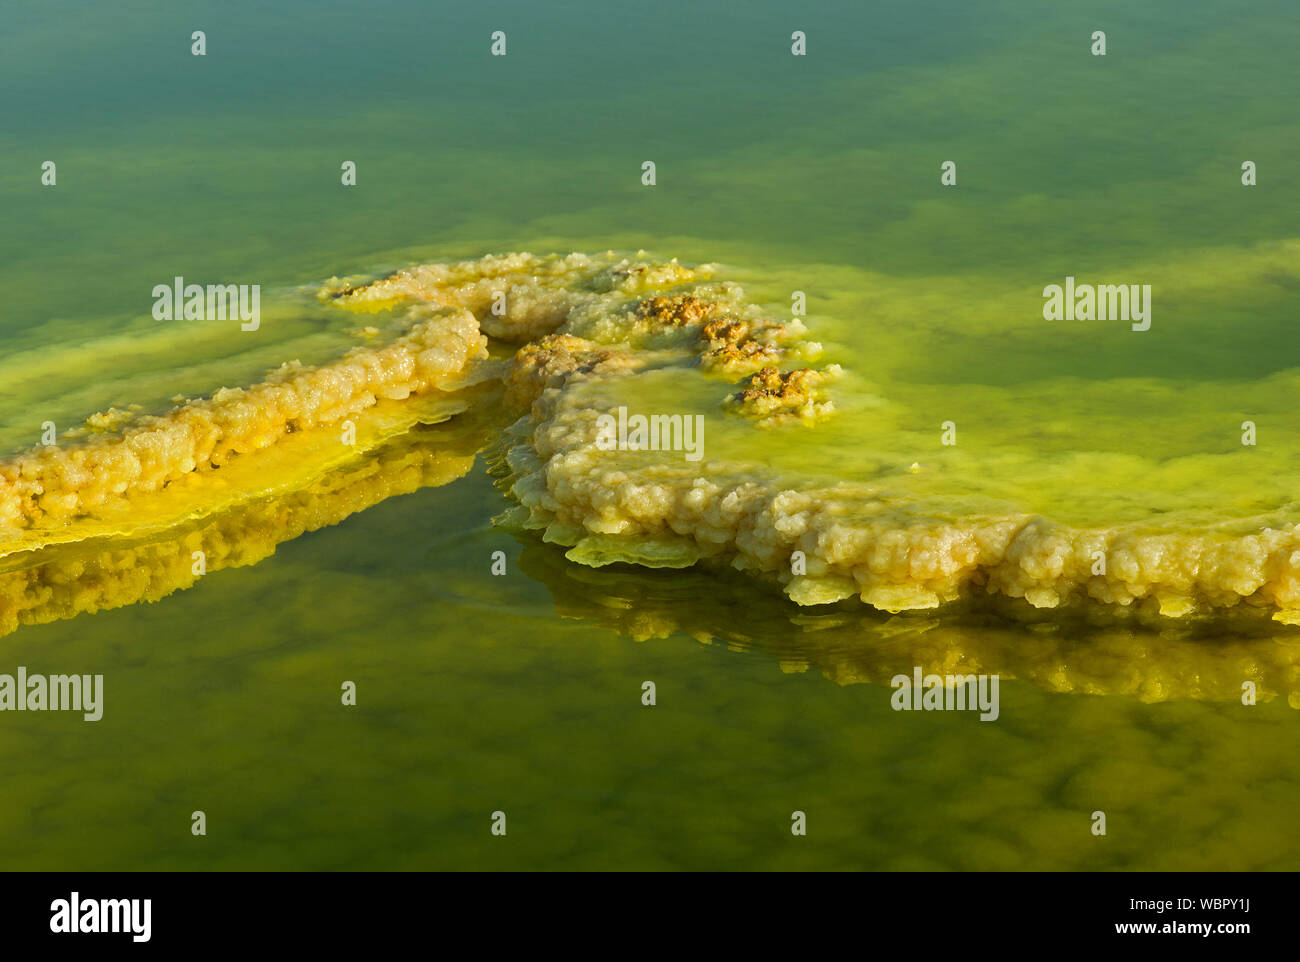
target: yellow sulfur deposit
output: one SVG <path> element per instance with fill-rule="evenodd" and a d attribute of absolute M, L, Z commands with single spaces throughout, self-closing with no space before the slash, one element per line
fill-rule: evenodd
<path fill-rule="evenodd" d="M 822 604 L 852 597 L 887 612 L 934 607 L 974 595 L 1001 594 L 1044 609 L 1072 602 L 1151 607 L 1167 617 L 1244 605 L 1288 622 L 1300 617 L 1300 527 L 1293 523 L 1242 534 L 1212 530 L 1164 530 L 1152 522 L 1079 529 L 1027 512 L 935 512 L 911 501 L 891 478 L 874 483 L 779 472 L 765 465 L 708 457 L 698 466 L 670 456 L 606 452 L 596 445 L 596 420 L 616 404 L 633 379 L 669 367 L 750 376 L 720 404 L 760 423 L 815 420 L 834 411 L 826 386 L 839 369 L 781 371 L 770 362 L 816 356 L 818 345 L 806 341 L 801 323 L 771 323 L 734 284 L 714 281 L 717 268 L 684 269 L 679 264 L 574 255 L 555 259 L 515 255 L 476 262 L 415 268 L 370 286 L 349 287 L 337 296 L 349 305 L 413 301 L 468 306 L 495 336 L 538 341 L 519 352 L 510 379 L 515 400 L 531 403 L 528 415 L 511 432 L 501 459 L 505 487 L 519 504 L 507 520 L 571 547 L 569 559 L 592 564 L 623 562 L 685 567 L 706 558 L 777 579 L 800 605 Z M 492 316 L 492 300 L 503 295 L 504 310 Z"/>
<path fill-rule="evenodd" d="M 940 474 L 906 456 L 900 466 L 838 474 L 803 469 L 792 445 L 813 445 L 844 418 L 836 401 L 853 365 L 810 367 L 823 351 L 800 322 L 754 303 L 714 265 L 695 266 L 611 253 L 540 257 L 525 253 L 413 267 L 369 283 L 331 279 L 318 297 L 344 310 L 404 316 L 408 327 L 385 342 L 367 325 L 367 344 L 316 368 L 288 362 L 250 388 L 226 389 L 155 416 L 114 409 L 87 421 L 88 436 L 0 461 L 0 572 L 8 572 L 0 624 L 43 617 L 30 602 L 37 564 L 72 582 L 54 548 L 98 538 L 147 540 L 160 559 L 172 549 L 155 547 L 168 537 L 193 540 L 203 519 L 239 526 L 239 513 L 318 490 L 323 481 L 377 462 L 417 426 L 473 414 L 514 420 L 493 445 L 500 483 L 515 503 L 502 522 L 566 547 L 568 560 L 597 568 L 619 561 L 657 568 L 727 566 L 776 585 L 802 607 L 857 600 L 883 612 L 924 609 L 996 595 L 1033 608 L 1111 606 L 1172 618 L 1235 609 L 1286 623 L 1300 622 L 1300 525 L 1274 513 L 1271 520 L 1239 515 L 1226 525 L 1192 524 L 1174 514 L 1112 525 L 1073 526 L 986 494 L 976 472 Z M 702 460 L 658 445 L 598 445 L 599 420 L 618 411 L 621 423 L 682 424 L 682 417 L 701 419 Z M 892 415 L 888 398 L 873 398 L 865 411 L 884 425 Z M 112 570 L 118 543 L 97 544 L 98 570 Z M 269 523 L 267 544 L 302 522 Z M 70 610 L 92 610 L 112 601 L 62 602 Z M 345 423 L 356 428 L 353 442 L 339 439 Z"/>
<path fill-rule="evenodd" d="M 450 391 L 470 382 L 470 366 L 487 358 L 487 342 L 469 311 L 416 308 L 409 331 L 383 347 L 357 348 L 337 362 L 310 369 L 290 361 L 251 388 L 219 390 L 210 398 L 185 403 L 162 415 L 133 418 L 99 415 L 87 420 L 88 427 L 101 429 L 85 440 L 43 447 L 0 463 L 0 544 L 12 550 L 75 537 L 68 528 L 78 526 L 86 533 L 130 504 L 137 521 L 170 499 L 146 500 L 180 481 L 202 501 L 194 486 L 239 463 L 241 469 L 260 452 L 293 450 L 293 460 L 306 465 L 319 455 L 324 466 L 350 454 L 340 442 L 337 428 L 350 420 L 364 422 L 359 434 L 389 434 L 418 422 L 442 420 L 461 408 L 448 401 Z M 187 496 L 171 492 L 171 508 L 185 515 Z M 223 475 L 222 486 L 229 489 L 229 477 Z"/>
<path fill-rule="evenodd" d="M 783 372 L 773 368 L 765 368 L 745 380 L 742 390 L 727 398 L 728 408 L 754 418 L 763 426 L 795 420 L 808 422 L 827 416 L 834 411 L 833 402 L 828 399 L 825 385 L 841 372 L 836 364 L 822 371 L 804 368 Z"/>

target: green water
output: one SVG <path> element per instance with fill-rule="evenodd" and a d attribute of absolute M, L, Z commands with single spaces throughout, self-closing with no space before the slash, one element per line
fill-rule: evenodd
<path fill-rule="evenodd" d="M 367 275 L 411 262 L 512 250 L 633 249 L 728 265 L 769 304 L 806 290 L 812 333 L 847 370 L 841 418 L 816 438 L 771 434 L 749 452 L 817 473 L 857 475 L 930 457 L 945 468 L 919 495 L 1003 499 L 1073 524 L 1134 520 L 1174 511 L 1194 521 L 1288 511 L 1297 463 L 1296 335 L 1296 8 L 1290 3 L 893 3 L 731 4 L 216 4 L 19 4 L 9 7 L 0 46 L 0 442 L 7 452 L 114 404 L 161 410 L 172 396 L 248 382 L 283 360 L 337 357 L 357 322 L 302 293 L 330 275 Z M 556 548 L 517 540 L 489 523 L 505 504 L 480 467 L 461 480 L 391 499 L 160 601 L 20 629 L 4 638 L 2 671 L 104 673 L 104 720 L 50 713 L 0 714 L 0 868 L 1297 868 L 1297 715 L 1282 696 L 1250 708 L 1220 697 L 1238 678 L 1263 677 L 1266 692 L 1298 688 L 1292 635 L 1176 637 L 1150 629 L 934 615 L 894 618 L 804 611 L 711 574 L 574 569 Z M 1000 718 L 890 710 L 888 674 L 958 659 L 1003 674 Z M 1154 284 L 1153 328 L 1136 334 L 1123 322 L 1043 322 L 1041 288 L 1065 278 Z M 224 322 L 154 322 L 150 290 L 178 274 L 195 283 L 261 283 L 263 329 L 249 335 Z M 1151 677 L 1178 679 L 1171 701 L 1143 702 Z M 958 451 L 938 451 L 939 422 L 958 422 Z M 487 55 L 492 30 L 508 32 L 508 56 Z M 808 32 L 808 57 L 789 56 L 793 29 Z M 958 163 L 958 187 L 939 187 L 942 161 Z M 1258 164 L 1259 187 L 1240 186 L 1241 161 Z M 1108 56 L 1087 54 L 1094 29 L 1107 31 Z M 1259 423 L 1259 446 L 1240 446 L 1244 419 Z M 342 680 L 357 682 L 357 707 L 338 704 Z M 357 162 L 358 186 L 339 185 L 342 161 Z M 207 31 L 207 57 L 189 54 L 194 29 Z M 40 185 L 42 161 L 58 163 L 57 187 Z M 790 835 L 793 810 L 808 813 L 808 836 Z M 641 186 L 641 161 L 656 161 L 658 185 Z M 494 550 L 507 552 L 508 575 L 488 574 Z M 190 835 L 193 810 L 208 814 L 207 837 Z M 488 832 L 495 810 L 507 812 L 508 836 Z M 1095 810 L 1107 812 L 1107 837 L 1089 832 Z M 641 706 L 644 680 L 656 681 L 658 705 Z"/>

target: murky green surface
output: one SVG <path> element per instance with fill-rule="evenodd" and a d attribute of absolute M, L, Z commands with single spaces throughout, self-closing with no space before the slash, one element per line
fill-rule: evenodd
<path fill-rule="evenodd" d="M 1265 514 L 1296 521 L 1296 238 L 1295 7 L 1122 2 L 1066 11 L 1045 3 L 748 4 L 743 20 L 723 4 L 588 5 L 232 4 L 16 5 L 0 41 L 0 336 L 0 441 L 7 452 L 112 404 L 164 408 L 171 396 L 247 382 L 284 360 L 322 361 L 346 349 L 356 318 L 328 311 L 297 290 L 334 274 L 366 274 L 422 259 L 509 250 L 634 249 L 729 265 L 762 301 L 808 291 L 811 330 L 847 372 L 838 419 L 815 431 L 716 436 L 719 445 L 801 471 L 859 478 L 921 462 L 917 496 L 1003 502 L 1079 525 L 1175 516 L 1184 525 Z M 0 640 L 0 671 L 104 673 L 105 718 L 0 713 L 0 868 L 1297 868 L 1298 722 L 1284 695 L 1300 688 L 1294 637 L 1030 619 L 975 612 L 889 618 L 851 609 L 803 612 L 760 587 L 707 573 L 575 569 L 557 548 L 518 541 L 489 523 L 504 505 L 479 466 L 464 479 L 391 499 L 159 601 L 21 629 Z M 1001 718 L 890 710 L 888 676 L 918 664 L 1002 672 Z M 262 283 L 266 301 L 256 335 L 219 322 L 154 322 L 150 289 L 180 273 L 192 282 Z M 1152 283 L 1152 330 L 1135 334 L 1122 322 L 1043 322 L 1041 288 L 1070 274 L 1090 283 Z M 1248 677 L 1280 696 L 1248 709 L 1230 695 Z M 958 422 L 959 447 L 939 449 L 939 422 Z M 491 30 L 508 31 L 508 57 L 487 56 Z M 1108 31 L 1108 57 L 1087 55 L 1094 29 Z M 958 187 L 939 187 L 941 161 L 958 162 Z M 809 56 L 788 55 L 793 29 L 808 32 Z M 41 161 L 58 162 L 58 187 L 39 185 Z M 339 186 L 341 161 L 358 163 L 358 187 Z M 1240 186 L 1241 161 L 1258 163 L 1259 187 Z M 343 679 L 358 683 L 357 708 L 339 706 Z M 658 186 L 640 186 L 641 161 L 658 163 Z M 189 55 L 194 29 L 207 30 L 208 56 Z M 493 550 L 508 553 L 508 575 L 488 574 Z M 208 813 L 208 836 L 190 836 L 193 810 Z M 790 836 L 793 810 L 807 812 L 809 835 Z M 1258 446 L 1239 444 L 1245 419 L 1259 424 Z M 494 810 L 507 812 L 509 835 L 488 833 Z M 641 706 L 642 681 L 657 682 L 658 705 Z M 1089 832 L 1095 810 L 1107 812 L 1107 837 Z"/>

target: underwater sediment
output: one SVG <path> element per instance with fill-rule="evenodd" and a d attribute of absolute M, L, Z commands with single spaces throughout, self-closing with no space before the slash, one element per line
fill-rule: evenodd
<path fill-rule="evenodd" d="M 163 595 L 187 584 L 191 549 L 213 553 L 213 567 L 254 561 L 294 534 L 333 522 L 387 495 L 459 477 L 484 449 L 512 506 L 498 523 L 561 547 L 568 563 L 597 569 L 617 562 L 651 568 L 725 568 L 777 587 L 799 607 L 841 612 L 847 602 L 892 613 L 997 600 L 1014 608 L 1103 610 L 1166 619 L 1240 618 L 1253 625 L 1300 622 L 1300 525 L 1275 511 L 1198 525 L 1176 515 L 1085 526 L 1067 524 L 1014 502 L 962 495 L 960 483 L 946 500 L 918 497 L 910 485 L 924 467 L 902 456 L 868 474 L 805 469 L 797 456 L 847 413 L 840 407 L 854 364 L 821 363 L 824 352 L 800 318 L 752 301 L 722 268 L 608 253 L 541 256 L 518 254 L 411 267 L 373 281 L 327 281 L 318 298 L 346 311 L 402 316 L 405 329 L 313 368 L 290 360 L 249 388 L 228 388 L 152 416 L 106 411 L 60 442 L 0 461 L 0 629 Z M 467 424 L 444 462 L 424 424 Z M 686 418 L 701 419 L 701 458 L 683 457 L 681 429 Z M 641 437 L 609 444 L 615 414 L 624 433 L 629 411 L 641 416 Z M 1287 689 L 1296 672 L 1288 655 L 1271 677 L 1274 690 Z M 1198 684 L 1179 681 L 1153 688 L 1194 695 Z M 887 413 L 887 396 L 864 409 Z M 397 464 L 402 482 L 386 480 Z"/>

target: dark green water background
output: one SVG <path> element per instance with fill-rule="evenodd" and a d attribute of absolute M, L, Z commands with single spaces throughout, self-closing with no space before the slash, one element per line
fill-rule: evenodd
<path fill-rule="evenodd" d="M 1297 88 L 1300 15 L 1292 2 L 592 3 L 18 3 L 6 4 L 0 47 L 0 433 L 6 451 L 32 443 L 47 417 L 63 424 L 114 404 L 164 405 L 168 396 L 247 382 L 270 364 L 335 356 L 353 319 L 289 307 L 295 286 L 420 260 L 509 250 L 636 249 L 802 278 L 837 359 L 915 402 L 958 384 L 1033 423 L 1085 419 L 1061 379 L 1190 389 L 1204 410 L 1220 399 L 1228 434 L 1248 414 L 1264 422 L 1290 465 L 1300 422 L 1290 405 L 1240 412 L 1232 399 L 1296 365 Z M 1004 677 L 997 723 L 958 713 L 895 713 L 881 684 L 838 684 L 801 656 L 794 627 L 786 650 L 743 643 L 764 633 L 760 604 L 716 601 L 708 577 L 674 583 L 686 627 L 730 602 L 737 643 L 703 645 L 680 630 L 639 644 L 592 616 L 560 617 L 562 591 L 607 598 L 611 588 L 490 526 L 504 504 L 480 469 L 462 481 L 398 498 L 286 545 L 259 566 L 219 572 L 162 601 L 20 630 L 0 640 L 0 671 L 104 673 L 104 720 L 55 713 L 0 714 L 0 869 L 655 868 L 1298 868 L 1300 715 L 1281 697 L 1254 708 L 1184 699 L 1148 705 L 1129 695 L 1056 694 Z M 1174 278 L 1146 336 L 1101 323 L 1065 329 L 1041 322 L 1039 289 L 1068 275 L 1142 280 L 1144 270 Z M 178 273 L 195 282 L 259 283 L 272 292 L 259 338 L 206 324 L 159 329 L 148 292 Z M 1147 432 L 1137 403 L 1111 413 L 1110 434 Z M 959 187 L 939 187 L 939 164 L 958 162 Z M 487 56 L 494 29 L 508 32 L 508 57 Z M 339 706 L 341 680 L 358 683 L 358 707 Z M 358 187 L 339 186 L 341 161 L 358 163 Z M 1258 163 L 1259 187 L 1240 186 L 1241 161 Z M 808 32 L 808 57 L 789 56 L 794 29 Z M 493 550 L 509 555 L 506 578 L 487 574 Z M 1108 57 L 1087 53 L 1095 29 L 1108 32 Z M 40 186 L 42 161 L 58 162 L 58 187 Z M 207 812 L 208 836 L 190 835 L 191 811 Z M 809 835 L 790 836 L 793 810 L 807 812 Z M 509 835 L 489 834 L 492 811 L 507 812 Z M 658 164 L 658 186 L 640 185 L 642 160 Z M 207 57 L 189 54 L 194 29 L 207 31 Z M 642 681 L 657 682 L 658 706 L 640 705 Z M 1108 836 L 1089 832 L 1094 810 L 1107 812 Z M 639 604 L 624 578 L 612 604 Z"/>

